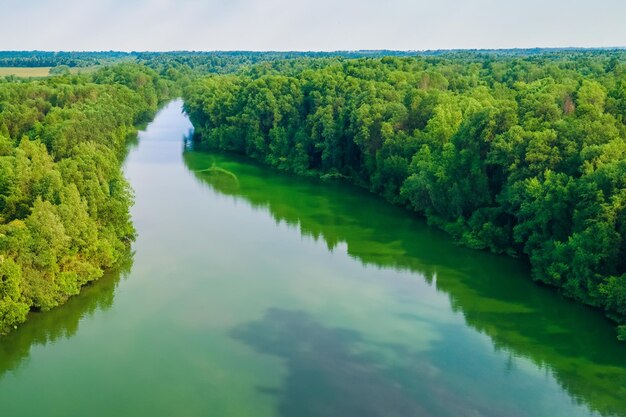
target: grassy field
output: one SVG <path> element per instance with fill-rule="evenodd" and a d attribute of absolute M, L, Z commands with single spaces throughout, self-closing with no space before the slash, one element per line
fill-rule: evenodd
<path fill-rule="evenodd" d="M 20 77 L 46 77 L 49 73 L 50 67 L 0 67 L 0 76 L 4 76 L 13 75 Z"/>
<path fill-rule="evenodd" d="M 49 71 L 51 67 L 0 67 L 0 77 L 4 76 L 13 75 L 26 78 L 33 77 L 46 77 L 49 75 Z M 97 67 L 83 67 L 79 68 L 73 68 L 69 71 L 73 74 L 81 72 L 88 72 L 92 71 Z"/>

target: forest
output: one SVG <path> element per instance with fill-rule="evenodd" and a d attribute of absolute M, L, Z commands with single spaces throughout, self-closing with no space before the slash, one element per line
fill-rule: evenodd
<path fill-rule="evenodd" d="M 298 174 L 351 182 L 425 217 L 429 223 L 443 229 L 465 246 L 525 258 L 531 267 L 533 280 L 558 288 L 563 295 L 599 309 L 618 324 L 618 338 L 626 340 L 626 66 L 623 51 L 598 51 L 499 52 L 456 52 L 408 57 L 326 58 L 300 58 L 246 65 L 230 73 L 188 78 L 184 85 L 185 108 L 193 123 L 199 140 L 211 148 L 246 155 L 276 168 Z M 176 79 L 178 63 L 168 60 L 159 67 Z"/>
<path fill-rule="evenodd" d="M 129 139 L 135 136 L 136 125 L 150 119 L 160 102 L 173 94 L 172 86 L 147 67 L 133 64 L 123 64 L 104 68 L 89 75 L 62 76 L 30 81 L 13 78 L 0 79 L 0 334 L 6 333 L 23 321 L 30 310 L 47 310 L 60 304 L 80 291 L 81 286 L 100 277 L 105 270 L 117 264 L 128 252 L 135 233 L 128 214 L 133 194 L 121 171 L 121 167 Z"/>
<path fill-rule="evenodd" d="M 431 52 L 358 51 L 338 53 L 252 52 L 82 53 L 2 52 L 0 62 L 12 66 L 96 66 L 93 72 L 28 80 L 15 77 L 0 78 L 0 334 L 10 331 L 33 310 L 47 310 L 64 302 L 122 259 L 135 235 L 128 213 L 133 194 L 121 172 L 121 164 L 137 125 L 148 120 L 162 102 L 183 92 L 185 107 L 196 129 L 197 139 L 210 148 L 246 155 L 278 169 L 307 176 L 352 183 L 426 218 L 429 223 L 446 231 L 462 245 L 525 259 L 531 265 L 533 280 L 557 288 L 565 296 L 602 310 L 618 324 L 618 338 L 626 339 L 626 52 L 618 50 L 504 50 Z"/>

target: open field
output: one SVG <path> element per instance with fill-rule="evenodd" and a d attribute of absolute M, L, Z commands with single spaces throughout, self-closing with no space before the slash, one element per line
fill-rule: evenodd
<path fill-rule="evenodd" d="M 51 67 L 0 67 L 0 77 L 5 76 L 14 75 L 20 77 L 28 78 L 33 77 L 45 77 L 49 76 L 49 71 Z M 97 68 L 95 65 L 90 67 L 81 67 L 71 68 L 70 71 L 73 75 L 74 74 L 85 72 L 90 72 Z"/>
<path fill-rule="evenodd" d="M 49 75 L 49 71 L 51 67 L 0 67 L 0 76 L 4 76 L 13 75 L 20 77 L 45 77 Z"/>

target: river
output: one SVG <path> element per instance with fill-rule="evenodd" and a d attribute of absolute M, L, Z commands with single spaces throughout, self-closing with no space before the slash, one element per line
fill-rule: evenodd
<path fill-rule="evenodd" d="M 555 291 L 530 282 L 528 270 L 521 261 L 458 247 L 446 236 L 408 213 L 356 188 L 284 175 L 241 158 L 195 150 L 189 138 L 192 127 L 177 100 L 164 107 L 131 148 L 124 169 L 137 195 L 132 214 L 138 236 L 128 261 L 58 309 L 32 314 L 26 324 L 0 341 L 0 416 L 39 416 L 401 417 L 463 416 L 531 417 L 626 416 L 626 345 L 617 342 L 612 324 L 594 311 L 561 298 Z"/>

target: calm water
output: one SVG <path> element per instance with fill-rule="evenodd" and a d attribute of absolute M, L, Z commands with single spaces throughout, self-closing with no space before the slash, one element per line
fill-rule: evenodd
<path fill-rule="evenodd" d="M 32 315 L 28 323 L 0 341 L 0 416 L 213 416 L 286 417 L 529 416 L 626 416 L 626 345 L 615 342 L 614 328 L 597 313 L 568 302 L 529 281 L 527 269 L 518 261 L 456 247 L 448 238 L 405 213 L 359 190 L 286 176 L 233 157 L 195 151 L 185 138 L 192 129 L 177 100 L 161 111 L 130 152 L 125 169 L 137 195 L 132 213 L 138 233 L 133 255 L 117 273 L 111 273 L 64 306 L 50 312 Z"/>

